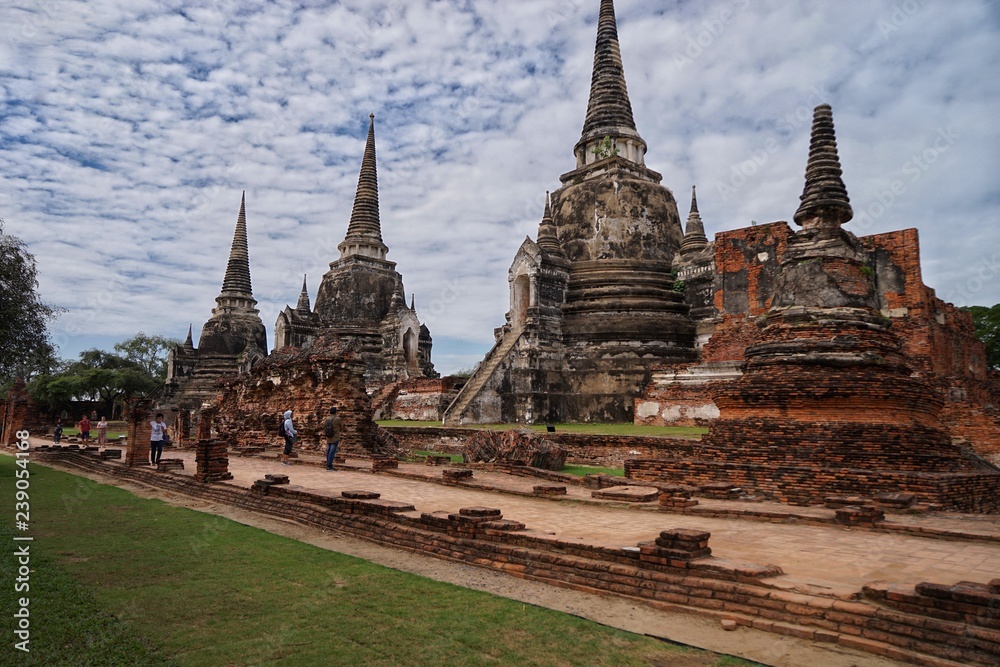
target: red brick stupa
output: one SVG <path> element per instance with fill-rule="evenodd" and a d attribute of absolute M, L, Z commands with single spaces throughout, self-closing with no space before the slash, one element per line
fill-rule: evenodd
<path fill-rule="evenodd" d="M 841 175 L 831 108 L 823 104 L 815 109 L 805 186 L 794 221 L 803 228 L 791 237 L 782 261 L 770 312 L 763 318 L 757 343 L 747 348 L 745 373 L 738 381 L 717 387 L 713 396 L 721 414 L 701 443 L 665 467 L 637 461 L 627 466 L 635 477 L 693 483 L 730 482 L 754 494 L 796 504 L 821 503 L 826 496 L 840 494 L 871 496 L 888 492 L 913 493 L 922 501 L 964 511 L 1000 511 L 1000 470 L 953 444 L 937 421 L 943 401 L 908 368 L 898 339 L 877 307 L 873 260 L 855 236 L 841 227 L 854 216 Z"/>

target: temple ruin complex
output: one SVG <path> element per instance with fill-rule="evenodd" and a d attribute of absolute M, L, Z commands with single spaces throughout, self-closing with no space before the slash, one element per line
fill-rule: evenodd
<path fill-rule="evenodd" d="M 636 129 L 625 80 L 613 1 L 602 0 L 590 96 L 581 139 L 574 148 L 577 168 L 560 177 L 563 186 L 550 196 L 535 240 L 525 238 L 508 272 L 510 300 L 505 324 L 496 331 L 496 342 L 445 414 L 447 424 L 506 422 L 632 422 L 649 425 L 706 426 L 721 416 L 716 387 L 739 381 L 748 362 L 752 368 L 764 328 L 773 323 L 772 309 L 802 302 L 835 308 L 842 290 L 822 275 L 794 281 L 789 266 L 801 261 L 802 239 L 813 231 L 794 232 L 787 222 L 779 221 L 707 235 L 694 191 L 685 230 L 681 225 L 674 195 L 644 163 L 647 147 Z M 984 345 L 976 339 L 970 316 L 938 298 L 922 281 L 918 230 L 905 230 L 858 237 L 842 229 L 843 251 L 852 255 L 868 318 L 886 325 L 896 346 L 892 363 L 917 376 L 940 403 L 934 419 L 950 438 L 989 456 L 1000 455 L 1000 380 L 987 366 Z M 826 374 L 830 365 L 813 364 L 813 373 Z"/>

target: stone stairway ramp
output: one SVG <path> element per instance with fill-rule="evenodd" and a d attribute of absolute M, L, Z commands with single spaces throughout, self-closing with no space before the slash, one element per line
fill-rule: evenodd
<path fill-rule="evenodd" d="M 446 410 L 443 422 L 447 424 L 459 424 L 465 411 L 480 392 L 486 383 L 521 338 L 522 331 L 510 331 L 505 334 L 494 346 L 472 376 L 456 396 Z"/>
<path fill-rule="evenodd" d="M 396 381 L 383 386 L 372 396 L 371 401 L 372 409 L 376 420 L 381 419 L 392 419 L 392 405 L 398 396 L 402 385 L 402 381 Z"/>

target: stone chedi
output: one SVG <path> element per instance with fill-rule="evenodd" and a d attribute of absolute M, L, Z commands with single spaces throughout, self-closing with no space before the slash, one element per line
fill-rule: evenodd
<path fill-rule="evenodd" d="M 613 1 L 604 0 L 601 4 L 590 97 L 581 138 L 574 148 L 577 168 L 561 177 L 562 187 L 551 194 L 536 240 L 525 239 L 509 271 L 510 305 L 506 325 L 496 332 L 497 342 L 444 416 L 449 423 L 503 421 L 632 421 L 632 400 L 649 380 L 649 367 L 658 364 L 694 361 L 695 330 L 682 295 L 673 289 L 672 260 L 684 237 L 675 200 L 670 190 L 660 185 L 661 176 L 645 166 L 646 145 L 636 128 L 625 82 Z"/>
<path fill-rule="evenodd" d="M 830 106 L 820 105 L 815 111 L 804 191 L 793 220 L 802 228 L 788 238 L 774 287 L 771 309 L 761 321 L 757 341 L 745 348 L 745 372 L 737 381 L 716 384 L 710 390 L 721 413 L 702 442 L 669 461 L 627 461 L 626 472 L 638 479 L 690 483 L 730 482 L 749 492 L 791 503 L 821 502 L 826 494 L 872 495 L 888 492 L 911 492 L 923 500 L 966 511 L 1000 511 L 1000 470 L 953 444 L 949 434 L 938 422 L 943 400 L 908 367 L 901 342 L 879 308 L 872 254 L 856 237 L 842 227 L 853 215 L 842 177 Z"/>
<path fill-rule="evenodd" d="M 200 409 L 203 402 L 216 396 L 215 384 L 217 380 L 248 371 L 254 364 L 267 356 L 266 330 L 260 318 L 252 292 L 247 237 L 245 192 L 242 198 L 228 263 L 221 290 L 211 317 L 203 326 L 197 348 L 194 347 L 192 332 L 190 328 L 185 343 L 172 349 L 168 356 L 167 394 L 161 404 L 165 407 L 176 407 L 182 412 Z"/>
<path fill-rule="evenodd" d="M 330 264 L 330 270 L 323 276 L 312 311 L 305 281 L 296 308 L 286 307 L 278 316 L 275 327 L 275 349 L 290 347 L 308 348 L 318 336 L 332 335 L 355 345 L 363 361 L 365 383 L 371 391 L 388 383 L 407 378 L 436 376 L 431 359 L 432 341 L 429 330 L 418 320 L 413 299 L 408 307 L 405 302 L 402 277 L 396 270 L 396 264 L 386 259 L 388 248 L 383 241 L 380 221 L 374 119 L 371 114 L 365 149 L 350 221 L 344 241 L 338 247 L 341 257 Z"/>

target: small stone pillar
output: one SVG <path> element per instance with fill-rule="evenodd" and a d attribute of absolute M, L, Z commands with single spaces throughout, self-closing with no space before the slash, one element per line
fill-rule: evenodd
<path fill-rule="evenodd" d="M 190 444 L 191 436 L 191 411 L 186 409 L 181 409 L 175 417 L 174 432 L 174 440 L 177 447 L 181 447 Z"/>
<path fill-rule="evenodd" d="M 197 427 L 196 441 L 210 440 L 212 437 L 212 426 L 217 410 L 213 409 L 202 409 L 199 416 Z"/>
<path fill-rule="evenodd" d="M 152 401 L 148 399 L 132 399 L 125 405 L 125 418 L 128 423 L 125 462 L 127 466 L 145 465 L 149 464 L 151 427 Z"/>
<path fill-rule="evenodd" d="M 228 449 L 225 440 L 206 440 L 198 440 L 196 447 L 196 471 L 194 476 L 196 480 L 206 483 L 233 479 L 233 475 L 228 470 Z"/>
<path fill-rule="evenodd" d="M 6 402 L 6 408 L 3 421 L 0 425 L 2 432 L 2 446 L 13 446 L 17 441 L 16 432 L 23 429 L 28 415 L 28 397 L 23 378 L 18 377 L 8 395 Z"/>

